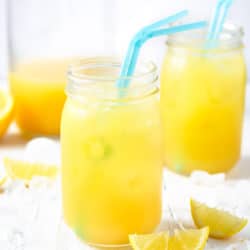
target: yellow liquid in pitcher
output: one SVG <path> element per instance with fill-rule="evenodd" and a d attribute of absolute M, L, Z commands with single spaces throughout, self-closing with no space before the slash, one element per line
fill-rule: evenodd
<path fill-rule="evenodd" d="M 162 164 L 160 122 L 156 97 L 147 97 L 147 100 L 133 104 L 111 105 L 106 106 L 105 103 L 98 105 L 94 102 L 82 103 L 70 98 L 65 105 L 62 120 L 61 138 L 62 152 L 62 177 L 64 217 L 66 222 L 80 238 L 88 242 L 102 244 L 121 244 L 128 243 L 128 235 L 132 233 L 150 233 L 156 228 L 160 221 L 161 217 Z"/>
<path fill-rule="evenodd" d="M 9 79 L 11 90 L 15 100 L 16 116 L 16 121 L 21 130 L 24 132 L 32 134 L 59 135 L 61 114 L 66 97 L 64 91 L 66 84 L 66 74 L 68 65 L 71 60 L 61 60 L 40 60 L 34 61 L 24 64 L 17 65 L 14 71 L 9 73 Z"/>
<path fill-rule="evenodd" d="M 246 74 L 244 60 L 242 53 L 237 50 L 235 52 L 221 53 L 208 55 L 196 53 L 188 49 L 178 53 L 170 49 L 165 59 L 162 70 L 161 77 L 161 110 L 164 130 L 165 156 L 165 162 L 167 166 L 173 170 L 181 173 L 188 174 L 195 170 L 204 170 L 212 173 L 228 171 L 233 167 L 240 157 L 241 140 L 245 92 Z"/>

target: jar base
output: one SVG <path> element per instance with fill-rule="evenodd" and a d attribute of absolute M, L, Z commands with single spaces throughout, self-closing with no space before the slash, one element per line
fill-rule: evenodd
<path fill-rule="evenodd" d="M 211 164 L 207 166 L 206 166 L 203 164 L 196 164 L 198 163 L 192 164 L 183 164 L 182 167 L 179 163 L 179 165 L 172 164 L 167 161 L 165 161 L 166 163 L 164 164 L 167 169 L 172 172 L 183 175 L 188 176 L 189 176 L 195 171 L 204 171 L 210 174 L 213 174 L 226 173 L 232 170 L 237 164 L 240 160 L 240 156 L 239 156 L 232 159 L 231 159 L 227 162 L 219 167 L 214 167 L 217 165 L 215 164 Z"/>
<path fill-rule="evenodd" d="M 131 250 L 131 248 L 130 244 L 113 245 L 95 244 L 89 243 L 84 243 L 91 247 L 93 248 L 91 249 L 106 250 Z"/>
<path fill-rule="evenodd" d="M 56 250 L 92 250 L 96 249 L 101 250 L 131 250 L 131 247 L 129 243 L 125 244 L 101 244 L 88 242 L 83 240 L 76 236 L 74 232 L 69 228 L 62 218 L 59 227 L 57 238 L 57 246 Z"/>

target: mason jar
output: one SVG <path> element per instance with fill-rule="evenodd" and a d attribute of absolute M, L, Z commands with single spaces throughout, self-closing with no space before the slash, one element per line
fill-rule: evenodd
<path fill-rule="evenodd" d="M 246 67 L 244 57 L 244 49 L 242 40 L 243 36 L 243 32 L 241 28 L 229 23 L 224 26 L 217 45 L 218 46 L 207 49 L 205 45 L 206 30 L 198 31 L 190 31 L 170 36 L 167 43 L 168 49 L 163 64 L 161 72 L 161 112 L 164 134 L 164 159 L 167 167 L 179 173 L 188 174 L 195 170 L 203 170 L 210 173 L 225 172 L 234 167 L 240 157 L 243 119 L 246 81 Z"/>
<path fill-rule="evenodd" d="M 80 60 L 71 66 L 68 74 L 67 97 L 63 112 L 61 126 L 62 170 L 62 181 L 63 213 L 65 222 L 75 233 L 81 239 L 86 242 L 97 245 L 120 245 L 128 243 L 128 235 L 133 233 L 144 234 L 153 232 L 161 220 L 161 198 L 163 165 L 162 164 L 162 141 L 159 108 L 159 91 L 156 85 L 157 79 L 156 66 L 151 63 L 139 63 L 134 76 L 126 78 L 118 78 L 121 65 L 120 61 L 113 58 L 97 57 Z M 125 89 L 118 89 L 117 83 L 124 80 L 129 81 L 130 85 Z"/>
<path fill-rule="evenodd" d="M 16 121 L 18 126 L 24 134 L 37 135 L 59 135 L 61 113 L 66 97 L 64 91 L 66 84 L 66 71 L 68 66 L 75 57 L 91 54 L 100 54 L 111 53 L 107 48 L 112 47 L 111 40 L 109 36 L 105 13 L 102 0 L 97 0 L 89 1 L 88 4 L 80 0 L 37 0 L 33 1 L 27 0 L 7 0 L 8 20 L 9 60 L 9 82 L 11 91 L 15 101 Z"/>

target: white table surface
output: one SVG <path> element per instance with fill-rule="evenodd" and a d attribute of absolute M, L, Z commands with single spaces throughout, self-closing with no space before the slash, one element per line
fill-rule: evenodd
<path fill-rule="evenodd" d="M 59 233 L 63 227 L 61 226 L 60 192 L 59 181 L 49 183 L 43 188 L 27 190 L 19 183 L 10 186 L 7 193 L 0 194 L 0 250 L 40 250 L 44 249 L 49 250 L 79 250 L 79 246 L 67 246 L 67 236 L 63 233 Z M 190 196 L 205 202 L 213 206 L 223 208 L 250 219 L 250 197 L 249 193 L 250 187 L 250 89 L 248 89 L 247 108 L 245 119 L 243 138 L 242 159 L 234 169 L 225 176 L 223 175 L 207 176 L 203 173 L 196 173 L 189 178 L 176 175 L 165 170 L 165 181 L 168 188 L 167 192 L 164 196 L 164 205 L 169 204 L 174 211 L 176 216 L 184 225 L 188 227 L 193 225 L 189 209 L 189 200 Z M 229 240 L 223 241 L 210 240 L 206 249 L 250 250 L 250 225 L 248 225 L 240 234 Z M 12 128 L 8 134 L 0 143 L 0 170 L 1 168 L 1 158 L 10 154 L 17 154 L 24 151 L 24 148 L 27 143 L 27 139 L 22 138 L 16 130 Z M 41 152 L 44 150 L 49 150 L 50 158 L 53 153 L 52 149 L 44 149 L 44 145 L 40 145 L 41 153 L 41 158 L 46 157 L 47 152 Z M 164 229 L 169 226 L 166 221 L 171 220 L 164 215 L 162 226 Z M 31 185 L 35 187 L 40 180 L 35 180 Z M 83 245 L 81 249 L 91 249 Z M 11 242 L 10 246 L 6 246 Z"/>

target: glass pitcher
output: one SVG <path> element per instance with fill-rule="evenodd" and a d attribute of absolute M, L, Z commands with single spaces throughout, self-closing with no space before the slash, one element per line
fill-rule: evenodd
<path fill-rule="evenodd" d="M 7 0 L 8 20 L 9 56 L 9 71 L 8 75 L 11 92 L 15 99 L 16 117 L 16 122 L 18 126 L 24 133 L 34 135 L 59 135 L 61 113 L 66 96 L 64 92 L 66 81 L 66 73 L 68 64 L 78 56 L 85 56 L 91 54 L 112 54 L 108 48 L 112 48 L 107 29 L 111 29 L 108 19 L 103 7 L 104 1 L 99 0 L 89 1 L 73 0 L 38 0 L 34 1 L 26 0 L 21 1 L 17 0 Z"/>

